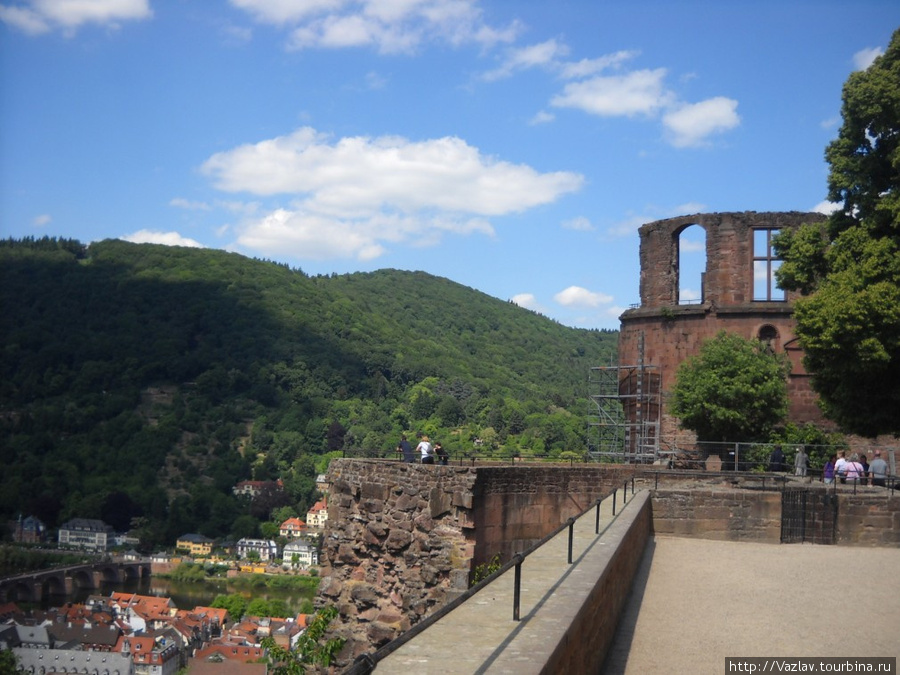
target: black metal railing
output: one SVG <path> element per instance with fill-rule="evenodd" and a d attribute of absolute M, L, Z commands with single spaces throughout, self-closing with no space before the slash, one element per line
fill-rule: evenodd
<path fill-rule="evenodd" d="M 468 600 L 512 568 L 514 572 L 514 579 L 512 617 L 514 621 L 520 621 L 520 606 L 522 575 L 522 565 L 526 558 L 567 529 L 568 531 L 567 564 L 571 565 L 573 561 L 574 524 L 591 511 L 595 509 L 595 535 L 600 536 L 600 511 L 602 502 L 611 495 L 613 500 L 613 509 L 612 518 L 607 524 L 607 528 L 616 518 L 615 505 L 619 488 L 614 488 L 609 496 L 596 500 L 588 507 L 562 524 L 523 552 L 516 552 L 510 560 L 488 576 L 443 607 L 427 617 L 393 640 L 375 651 L 358 656 L 350 667 L 343 671 L 344 675 L 365 675 L 373 671 L 377 663 L 426 630 L 439 620 Z M 624 481 L 622 504 L 626 504 L 629 481 Z M 635 493 L 635 485 L 632 478 L 631 483 L 632 498 Z"/>

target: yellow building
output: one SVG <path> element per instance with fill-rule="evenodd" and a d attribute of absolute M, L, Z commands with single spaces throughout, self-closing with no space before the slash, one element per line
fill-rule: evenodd
<path fill-rule="evenodd" d="M 199 534 L 185 534 L 178 538 L 176 545 L 176 549 L 187 553 L 194 557 L 208 557 L 211 553 L 213 544 L 213 540 Z"/>

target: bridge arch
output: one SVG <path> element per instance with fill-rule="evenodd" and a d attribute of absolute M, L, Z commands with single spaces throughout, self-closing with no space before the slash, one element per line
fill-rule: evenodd
<path fill-rule="evenodd" d="M 95 587 L 92 572 L 88 569 L 78 569 L 71 572 L 70 577 L 73 589 L 91 589 Z"/>
<path fill-rule="evenodd" d="M 49 575 L 40 580 L 41 598 L 42 600 L 52 596 L 61 596 L 66 594 L 66 586 L 64 578 L 60 575 Z"/>
<path fill-rule="evenodd" d="M 138 567 L 134 566 L 123 566 L 121 569 L 121 576 L 123 577 L 123 581 L 136 581 L 142 579 L 142 569 Z"/>
<path fill-rule="evenodd" d="M 25 580 L 18 580 L 9 586 L 6 596 L 9 602 L 26 602 L 28 603 L 35 602 L 34 593 L 34 585 Z"/>
<path fill-rule="evenodd" d="M 121 580 L 120 575 L 120 570 L 119 566 L 109 565 L 105 565 L 96 568 L 100 583 L 107 584 L 117 583 Z"/>

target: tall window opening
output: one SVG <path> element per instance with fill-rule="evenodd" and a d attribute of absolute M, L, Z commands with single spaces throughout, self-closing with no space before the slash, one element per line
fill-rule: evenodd
<path fill-rule="evenodd" d="M 679 233 L 678 238 L 678 304 L 701 304 L 704 300 L 704 280 L 706 269 L 706 231 L 701 225 L 690 225 Z"/>
<path fill-rule="evenodd" d="M 776 229 L 755 229 L 753 235 L 753 301 L 784 301 L 786 297 L 784 290 L 778 287 L 775 273 L 783 262 L 777 258 L 772 247 L 772 238 L 780 231 Z"/>

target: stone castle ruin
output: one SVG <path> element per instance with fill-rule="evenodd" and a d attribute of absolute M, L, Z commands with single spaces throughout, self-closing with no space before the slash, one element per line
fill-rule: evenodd
<path fill-rule="evenodd" d="M 607 368 L 598 374 L 597 398 L 601 408 L 609 388 L 604 392 L 604 377 L 614 378 L 613 393 L 624 410 L 625 426 L 616 443 L 625 448 L 626 457 L 636 459 L 654 457 L 658 454 L 660 438 L 674 438 L 679 432 L 676 419 L 667 414 L 666 398 L 674 382 L 678 364 L 697 353 L 701 344 L 723 330 L 750 339 L 761 339 L 776 353 L 787 353 L 792 365 L 789 381 L 789 420 L 801 425 L 809 422 L 829 426 L 820 411 L 802 363 L 802 353 L 793 327 L 792 304 L 798 294 L 778 289 L 774 274 L 780 264 L 772 248 L 771 238 L 780 230 L 826 219 L 823 214 L 794 212 L 698 214 L 645 223 L 640 229 L 640 305 L 622 313 L 618 353 L 620 364 L 610 376 Z M 683 286 L 680 251 L 685 230 L 696 225 L 705 232 L 705 269 L 699 279 L 700 298 L 683 298 L 680 290 Z"/>

